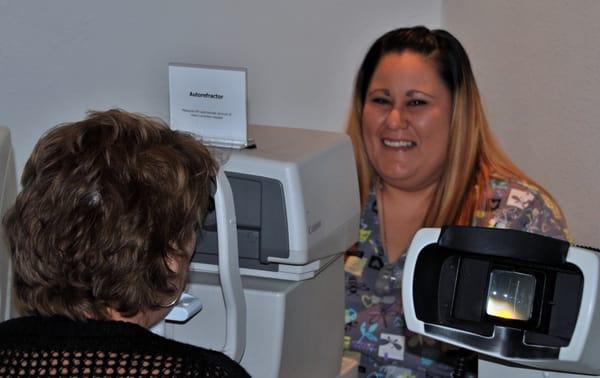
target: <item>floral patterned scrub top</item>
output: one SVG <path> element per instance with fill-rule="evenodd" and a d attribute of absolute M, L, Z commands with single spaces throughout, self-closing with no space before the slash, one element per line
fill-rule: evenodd
<path fill-rule="evenodd" d="M 347 252 L 345 259 L 345 278 L 346 296 L 344 348 L 347 354 L 360 353 L 359 377 L 429 377 L 448 376 L 459 371 L 468 376 L 475 376 L 477 363 L 475 354 L 411 332 L 405 326 L 401 297 L 401 278 L 404 261 L 404 255 L 394 264 L 389 264 L 383 249 L 379 231 L 379 222 L 375 192 L 372 190 L 362 211 L 358 249 Z M 535 187 L 519 181 L 508 181 L 493 179 L 489 182 L 488 195 L 483 208 L 476 211 L 472 220 L 472 226 L 516 229 L 563 239 L 570 239 L 565 220 L 556 204 Z"/>

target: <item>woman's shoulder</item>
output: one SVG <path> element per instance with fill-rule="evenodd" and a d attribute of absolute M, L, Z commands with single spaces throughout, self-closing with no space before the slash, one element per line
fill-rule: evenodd
<path fill-rule="evenodd" d="M 507 207 L 514 207 L 522 209 L 529 208 L 533 206 L 542 206 L 552 211 L 553 215 L 558 218 L 562 217 L 562 212 L 553 198 L 537 185 L 522 179 L 516 178 L 491 178 L 489 181 L 489 189 L 493 198 L 498 199 L 505 200 L 502 204 Z"/>
<path fill-rule="evenodd" d="M 519 178 L 502 178 L 494 177 L 489 180 L 484 202 L 474 215 L 473 224 L 478 226 L 515 229 L 567 240 L 571 239 L 563 213 L 554 199 L 544 190 L 537 185 Z"/>
<path fill-rule="evenodd" d="M 145 328 L 133 323 L 108 320 L 95 320 L 79 321 L 60 316 L 29 316 L 8 320 L 0 324 L 0 352 L 4 349 L 32 350 L 99 351 L 92 357 L 98 366 L 107 367 L 107 356 L 122 362 L 128 366 L 135 360 L 152 361 L 153 366 L 162 371 L 161 376 L 178 376 L 178 370 L 182 375 L 193 376 L 249 377 L 243 367 L 221 352 L 180 342 L 157 335 Z"/>

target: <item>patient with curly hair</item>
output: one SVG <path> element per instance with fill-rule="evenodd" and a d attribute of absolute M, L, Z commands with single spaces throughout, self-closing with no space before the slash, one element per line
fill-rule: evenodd
<path fill-rule="evenodd" d="M 193 376 L 212 377 L 248 377 L 244 369 L 220 352 L 181 343 L 153 334 L 149 328 L 161 321 L 177 301 L 186 285 L 188 268 L 194 251 L 198 227 L 206 213 L 217 168 L 216 162 L 202 143 L 185 133 L 174 131 L 158 119 L 116 109 L 103 112 L 92 112 L 82 121 L 59 125 L 45 134 L 37 144 L 23 171 L 21 182 L 22 190 L 4 220 L 12 260 L 14 296 L 22 316 L 0 324 L 0 376 L 173 377 Z"/>

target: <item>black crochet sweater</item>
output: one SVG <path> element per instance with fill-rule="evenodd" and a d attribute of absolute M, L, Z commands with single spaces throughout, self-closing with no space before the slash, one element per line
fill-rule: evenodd
<path fill-rule="evenodd" d="M 144 328 L 135 324 L 117 321 L 102 321 L 90 320 L 86 322 L 74 321 L 64 317 L 35 317 L 31 316 L 9 320 L 0 324 L 0 377 L 183 377 L 249 377 L 247 373 L 242 367 L 222 353 L 178 342 L 156 335 Z"/>

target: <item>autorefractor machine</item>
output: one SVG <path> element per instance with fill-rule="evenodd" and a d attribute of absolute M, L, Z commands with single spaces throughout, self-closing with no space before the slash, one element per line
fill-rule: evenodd
<path fill-rule="evenodd" d="M 177 340 L 217 350 L 221 350 L 240 363 L 254 377 L 336 377 L 340 374 L 344 328 L 344 297 L 343 252 L 357 241 L 360 214 L 355 162 L 351 142 L 346 134 L 322 131 L 250 125 L 249 133 L 256 144 L 255 148 L 239 150 L 220 149 L 216 153 L 224 162 L 218 176 L 215 197 L 215 212 L 209 214 L 199 237 L 191 267 L 188 289 L 178 305 L 155 331 Z"/>
<path fill-rule="evenodd" d="M 416 234 L 407 253 L 402 278 L 402 293 L 406 324 L 409 330 L 479 353 L 478 374 L 482 377 L 551 377 L 600 376 L 600 306 L 599 301 L 600 253 L 597 249 L 573 246 L 564 241 L 525 232 L 512 230 L 466 227 L 446 227 L 441 229 L 422 229 Z"/>

